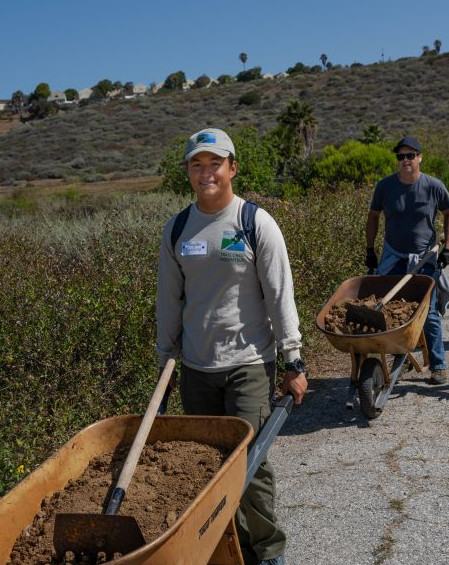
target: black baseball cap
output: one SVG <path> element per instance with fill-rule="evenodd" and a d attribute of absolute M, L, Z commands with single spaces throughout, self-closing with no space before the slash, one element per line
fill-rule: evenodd
<path fill-rule="evenodd" d="M 400 148 L 404 146 L 410 147 L 419 153 L 421 153 L 422 147 L 421 149 L 421 145 L 419 142 L 416 138 L 409 136 L 407 136 L 398 141 L 398 142 L 394 148 L 393 150 L 396 154 Z"/>

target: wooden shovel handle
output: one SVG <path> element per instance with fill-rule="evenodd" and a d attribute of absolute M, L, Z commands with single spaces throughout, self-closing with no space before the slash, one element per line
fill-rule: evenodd
<path fill-rule="evenodd" d="M 385 305 L 412 277 L 426 262 L 430 258 L 433 253 L 438 252 L 439 247 L 437 243 L 432 249 L 428 251 L 418 263 L 414 266 L 412 270 L 403 277 L 384 297 L 381 302 L 382 305 Z"/>
<path fill-rule="evenodd" d="M 166 389 L 175 366 L 175 359 L 169 359 L 166 364 L 160 377 L 155 390 L 142 420 L 123 467 L 115 488 L 126 490 L 130 482 L 133 475 L 142 451 L 147 439 Z"/>

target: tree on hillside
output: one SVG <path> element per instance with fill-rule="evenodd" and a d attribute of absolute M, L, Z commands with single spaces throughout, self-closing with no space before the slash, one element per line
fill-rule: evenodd
<path fill-rule="evenodd" d="M 323 66 L 324 71 L 326 68 L 326 63 L 328 59 L 327 55 L 323 53 L 323 54 L 320 55 L 320 60 Z"/>
<path fill-rule="evenodd" d="M 35 101 L 41 100 L 45 100 L 50 96 L 51 92 L 49 85 L 46 83 L 42 82 L 37 85 L 34 91 L 30 94 L 29 99 L 30 102 Z"/>
<path fill-rule="evenodd" d="M 248 57 L 246 53 L 243 52 L 239 54 L 239 60 L 242 62 L 244 71 L 246 70 L 246 64 Z"/>
<path fill-rule="evenodd" d="M 202 75 L 201 75 L 196 79 L 194 83 L 193 88 L 205 88 L 211 85 L 211 78 L 205 74 Z"/>
<path fill-rule="evenodd" d="M 124 96 L 125 95 L 129 95 L 127 96 L 133 95 L 134 91 L 134 83 L 131 81 L 129 81 L 125 83 L 122 88 Z"/>
<path fill-rule="evenodd" d="M 364 144 L 376 144 L 382 142 L 384 138 L 384 136 L 379 125 L 377 124 L 372 124 L 367 126 L 363 130 L 363 137 L 359 140 Z"/>
<path fill-rule="evenodd" d="M 298 100 L 293 100 L 279 115 L 277 119 L 281 127 L 283 142 L 283 156 L 287 161 L 296 156 L 302 152 L 303 158 L 308 160 L 313 150 L 313 145 L 316 134 L 317 126 L 318 122 L 314 114 L 314 109 L 309 105 Z"/>
<path fill-rule="evenodd" d="M 25 98 L 24 93 L 20 90 L 18 90 L 13 93 L 11 97 L 10 104 L 11 109 L 13 113 L 19 113 L 21 110 L 24 104 Z"/>
<path fill-rule="evenodd" d="M 434 41 L 434 46 L 437 53 L 438 56 L 440 53 L 442 41 L 437 39 Z"/>
<path fill-rule="evenodd" d="M 422 56 L 426 56 L 430 54 L 430 50 L 429 46 L 426 45 L 422 47 Z"/>
<path fill-rule="evenodd" d="M 169 75 L 165 80 L 163 88 L 170 90 L 182 90 L 183 86 L 186 82 L 186 77 L 184 72 L 179 71 Z"/>
<path fill-rule="evenodd" d="M 92 87 L 92 92 L 91 99 L 103 100 L 107 98 L 107 94 L 113 90 L 113 86 L 112 82 L 108 79 L 104 79 L 99 81 L 96 85 Z"/>
<path fill-rule="evenodd" d="M 73 88 L 69 88 L 64 91 L 67 101 L 73 101 L 78 100 L 79 97 L 78 92 L 77 90 Z"/>
<path fill-rule="evenodd" d="M 261 79 L 262 77 L 261 67 L 254 67 L 254 68 L 243 71 L 239 73 L 238 74 L 236 78 L 237 82 L 247 82 L 253 80 Z"/>
<path fill-rule="evenodd" d="M 235 82 L 236 80 L 235 76 L 223 74 L 218 77 L 217 80 L 220 85 L 227 84 L 231 84 Z"/>
<path fill-rule="evenodd" d="M 308 72 L 309 72 L 309 68 L 307 66 L 300 62 L 299 62 L 294 65 L 294 66 L 287 69 L 287 74 L 291 75 L 304 74 Z"/>

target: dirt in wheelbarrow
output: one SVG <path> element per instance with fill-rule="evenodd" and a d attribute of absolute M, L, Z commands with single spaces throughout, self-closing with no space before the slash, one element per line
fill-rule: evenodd
<path fill-rule="evenodd" d="M 353 334 L 367 334 L 372 333 L 376 330 L 367 326 L 355 325 L 352 323 L 346 324 L 346 313 L 348 304 L 353 304 L 357 306 L 363 306 L 367 308 L 374 309 L 379 301 L 375 294 L 363 299 L 342 299 L 335 302 L 325 317 L 325 329 L 334 333 Z M 399 327 L 407 323 L 415 313 L 419 305 L 419 302 L 410 302 L 403 299 L 390 301 L 382 307 L 382 312 L 385 318 L 386 324 L 386 329 L 389 330 Z"/>
<path fill-rule="evenodd" d="M 193 441 L 158 441 L 154 444 L 145 446 L 118 514 L 135 518 L 147 543 L 157 538 L 173 524 L 205 487 L 223 464 L 229 454 L 226 449 Z M 115 484 L 128 452 L 128 448 L 123 448 L 115 453 L 103 454 L 92 460 L 83 475 L 77 480 L 71 481 L 65 489 L 44 500 L 33 522 L 17 539 L 10 556 L 10 564 L 15 565 L 54 565 L 58 564 L 53 547 L 54 518 L 57 513 L 84 513 L 101 514 L 108 500 L 108 489 Z M 67 553 L 65 563 L 75 564 L 74 556 Z M 97 564 L 105 560 L 99 553 Z"/>

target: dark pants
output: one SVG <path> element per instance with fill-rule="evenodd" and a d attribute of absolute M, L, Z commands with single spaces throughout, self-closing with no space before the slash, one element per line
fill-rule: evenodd
<path fill-rule="evenodd" d="M 274 390 L 276 371 L 276 363 L 271 363 L 243 366 L 219 373 L 208 373 L 191 369 L 183 365 L 181 370 L 180 391 L 185 414 L 198 415 L 224 415 L 241 417 L 249 422 L 257 433 L 271 412 L 270 403 Z M 259 468 L 242 497 L 236 519 L 240 542 L 244 551 L 246 547 L 256 555 L 258 560 L 271 559 L 283 554 L 285 545 L 285 533 L 277 526 L 274 509 L 275 497 L 275 483 L 273 470 L 271 465 L 266 459 Z"/>
<path fill-rule="evenodd" d="M 431 296 L 428 314 L 423 328 L 429 353 L 430 371 L 445 369 L 446 365 L 441 318 L 437 309 L 437 283 L 439 275 L 439 271 L 431 263 L 425 263 L 423 267 L 419 270 L 419 273 L 433 277 L 435 281 L 435 285 Z M 407 260 L 399 260 L 387 275 L 402 275 L 406 274 L 407 264 Z"/>

